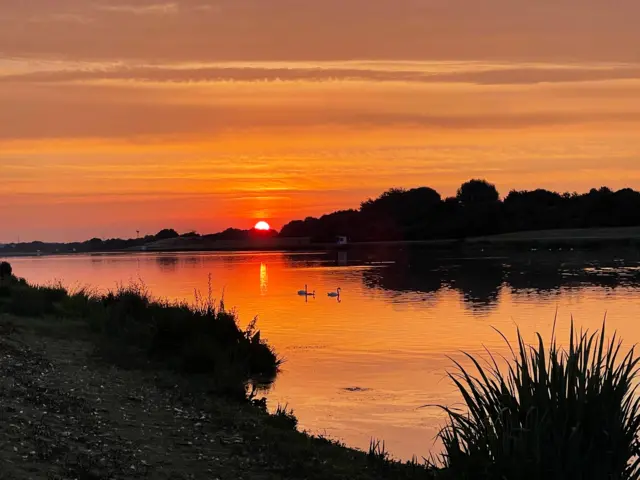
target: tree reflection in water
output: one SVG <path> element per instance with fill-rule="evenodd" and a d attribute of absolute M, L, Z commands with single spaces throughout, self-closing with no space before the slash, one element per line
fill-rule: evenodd
<path fill-rule="evenodd" d="M 587 286 L 611 289 L 616 288 L 640 288 L 640 268 L 635 261 L 627 265 L 619 261 L 587 262 L 583 264 L 561 262 L 537 262 L 520 258 L 464 258 L 439 260 L 432 257 L 413 256 L 407 261 L 394 264 L 386 267 L 363 272 L 363 283 L 370 288 L 377 288 L 400 293 L 422 293 L 434 295 L 443 289 L 451 289 L 459 292 L 466 308 L 478 314 L 488 313 L 497 307 L 501 295 L 506 291 L 513 295 L 558 295 L 561 290 L 581 288 Z"/>

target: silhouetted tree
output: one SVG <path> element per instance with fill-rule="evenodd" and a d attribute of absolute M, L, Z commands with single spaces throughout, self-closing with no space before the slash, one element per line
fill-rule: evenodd
<path fill-rule="evenodd" d="M 173 229 L 163 229 L 155 235 L 155 239 L 158 240 L 163 240 L 175 238 L 179 237 L 179 234 Z"/>
<path fill-rule="evenodd" d="M 208 235 L 205 237 L 210 240 L 246 240 L 248 237 L 248 231 L 234 228 L 229 228 L 225 230 L 216 234 Z"/>
<path fill-rule="evenodd" d="M 456 197 L 462 208 L 461 212 L 462 216 L 461 223 L 464 236 L 474 236 L 494 234 L 500 232 L 502 228 L 502 216 L 500 198 L 496 187 L 485 180 L 474 179 L 463 184 L 458 190 Z"/>
<path fill-rule="evenodd" d="M 88 241 L 88 243 L 89 247 L 93 249 L 101 247 L 103 243 L 102 239 L 98 238 L 92 238 L 92 239 Z"/>
<path fill-rule="evenodd" d="M 631 226 L 640 225 L 640 192 L 637 192 L 629 188 L 625 188 L 616 192 L 613 196 L 611 216 L 614 219 L 615 225 L 622 226 Z"/>
<path fill-rule="evenodd" d="M 463 184 L 458 190 L 456 197 L 463 206 L 468 206 L 481 204 L 496 203 L 498 202 L 500 197 L 495 185 L 491 184 L 485 180 L 473 179 Z"/>
<path fill-rule="evenodd" d="M 272 229 L 266 230 L 258 230 L 254 228 L 253 228 L 248 231 L 248 236 L 249 238 L 260 239 L 277 237 L 278 236 L 278 232 L 277 231 Z"/>
<path fill-rule="evenodd" d="M 8 262 L 4 261 L 0 263 L 0 280 L 1 278 L 4 282 L 4 279 L 9 277 L 12 276 L 13 272 L 12 267 Z"/>
<path fill-rule="evenodd" d="M 504 200 L 504 210 L 506 222 L 510 227 L 511 230 L 536 230 L 546 228 L 560 228 L 566 225 L 567 220 L 563 211 L 563 206 L 567 203 L 566 198 L 557 193 L 542 189 L 538 189 L 533 191 L 511 191 Z"/>

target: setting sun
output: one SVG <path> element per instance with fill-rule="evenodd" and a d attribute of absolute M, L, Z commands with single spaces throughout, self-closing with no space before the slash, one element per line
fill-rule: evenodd
<path fill-rule="evenodd" d="M 267 222 L 263 221 L 259 221 L 254 227 L 256 230 L 267 231 L 271 229 L 269 224 Z"/>

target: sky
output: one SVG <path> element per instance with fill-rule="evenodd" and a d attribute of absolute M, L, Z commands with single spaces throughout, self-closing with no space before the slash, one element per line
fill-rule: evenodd
<path fill-rule="evenodd" d="M 263 218 L 278 228 L 290 220 L 351 207 L 392 187 L 432 186 L 444 196 L 453 195 L 462 182 L 479 176 L 496 184 L 503 196 L 513 189 L 547 188 L 562 191 L 582 191 L 602 185 L 640 189 L 640 33 L 640 3 L 635 0 L 373 0 L 56 0 L 2 1 L 0 21 L 0 242 L 82 240 L 93 237 L 133 237 L 167 227 L 211 233 L 232 226 L 246 229 Z"/>

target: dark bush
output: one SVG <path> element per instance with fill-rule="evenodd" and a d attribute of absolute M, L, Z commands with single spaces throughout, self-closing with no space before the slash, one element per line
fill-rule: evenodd
<path fill-rule="evenodd" d="M 253 321 L 245 332 L 238 325 L 235 315 L 225 310 L 223 303 L 215 307 L 210 294 L 207 300 L 198 297 L 194 306 L 182 303 L 172 303 L 153 299 L 143 285 L 132 285 L 101 296 L 83 289 L 70 295 L 62 286 L 46 287 L 31 286 L 16 280 L 0 292 L 5 297 L 0 300 L 0 311 L 20 316 L 72 318 L 85 320 L 93 331 L 100 334 L 98 341 L 102 351 L 122 363 L 116 356 L 143 354 L 148 360 L 191 373 L 211 373 L 225 390 L 235 391 L 249 378 L 274 378 L 280 362 L 270 347 L 262 341 Z M 141 363 L 132 358 L 126 358 L 128 364 L 137 366 Z"/>
<path fill-rule="evenodd" d="M 0 279 L 4 280 L 4 279 L 12 276 L 13 272 L 13 270 L 11 264 L 5 261 L 1 261 L 3 262 L 0 262 Z"/>
<path fill-rule="evenodd" d="M 15 280 L 3 289 L 3 296 L 5 300 L 0 306 L 0 312 L 5 312 L 20 316 L 41 316 L 55 313 L 59 303 L 67 297 L 67 291 L 61 286 L 48 287 L 44 286 L 28 286 L 20 280 Z"/>
<path fill-rule="evenodd" d="M 504 375 L 495 364 L 487 371 L 470 355 L 478 375 L 474 376 L 458 364 L 460 374 L 451 376 L 466 404 L 466 413 L 446 408 L 451 423 L 439 434 L 445 448 L 443 459 L 447 478 L 458 479 L 637 479 L 640 475 L 640 400 L 634 395 L 637 382 L 638 360 L 632 348 L 624 357 L 620 353 L 621 344 L 614 335 L 610 342 L 605 341 L 604 325 L 600 334 L 587 335 L 582 333 L 575 335 L 572 328 L 568 351 L 561 350 L 553 337 L 548 351 L 539 335 L 537 346 L 526 346 L 519 334 L 518 348 Z"/>
<path fill-rule="evenodd" d="M 279 404 L 275 412 L 268 418 L 268 422 L 272 425 L 278 428 L 294 430 L 298 427 L 298 420 L 295 415 L 293 410 L 288 408 L 288 405 L 283 405 L 285 406 Z"/>

